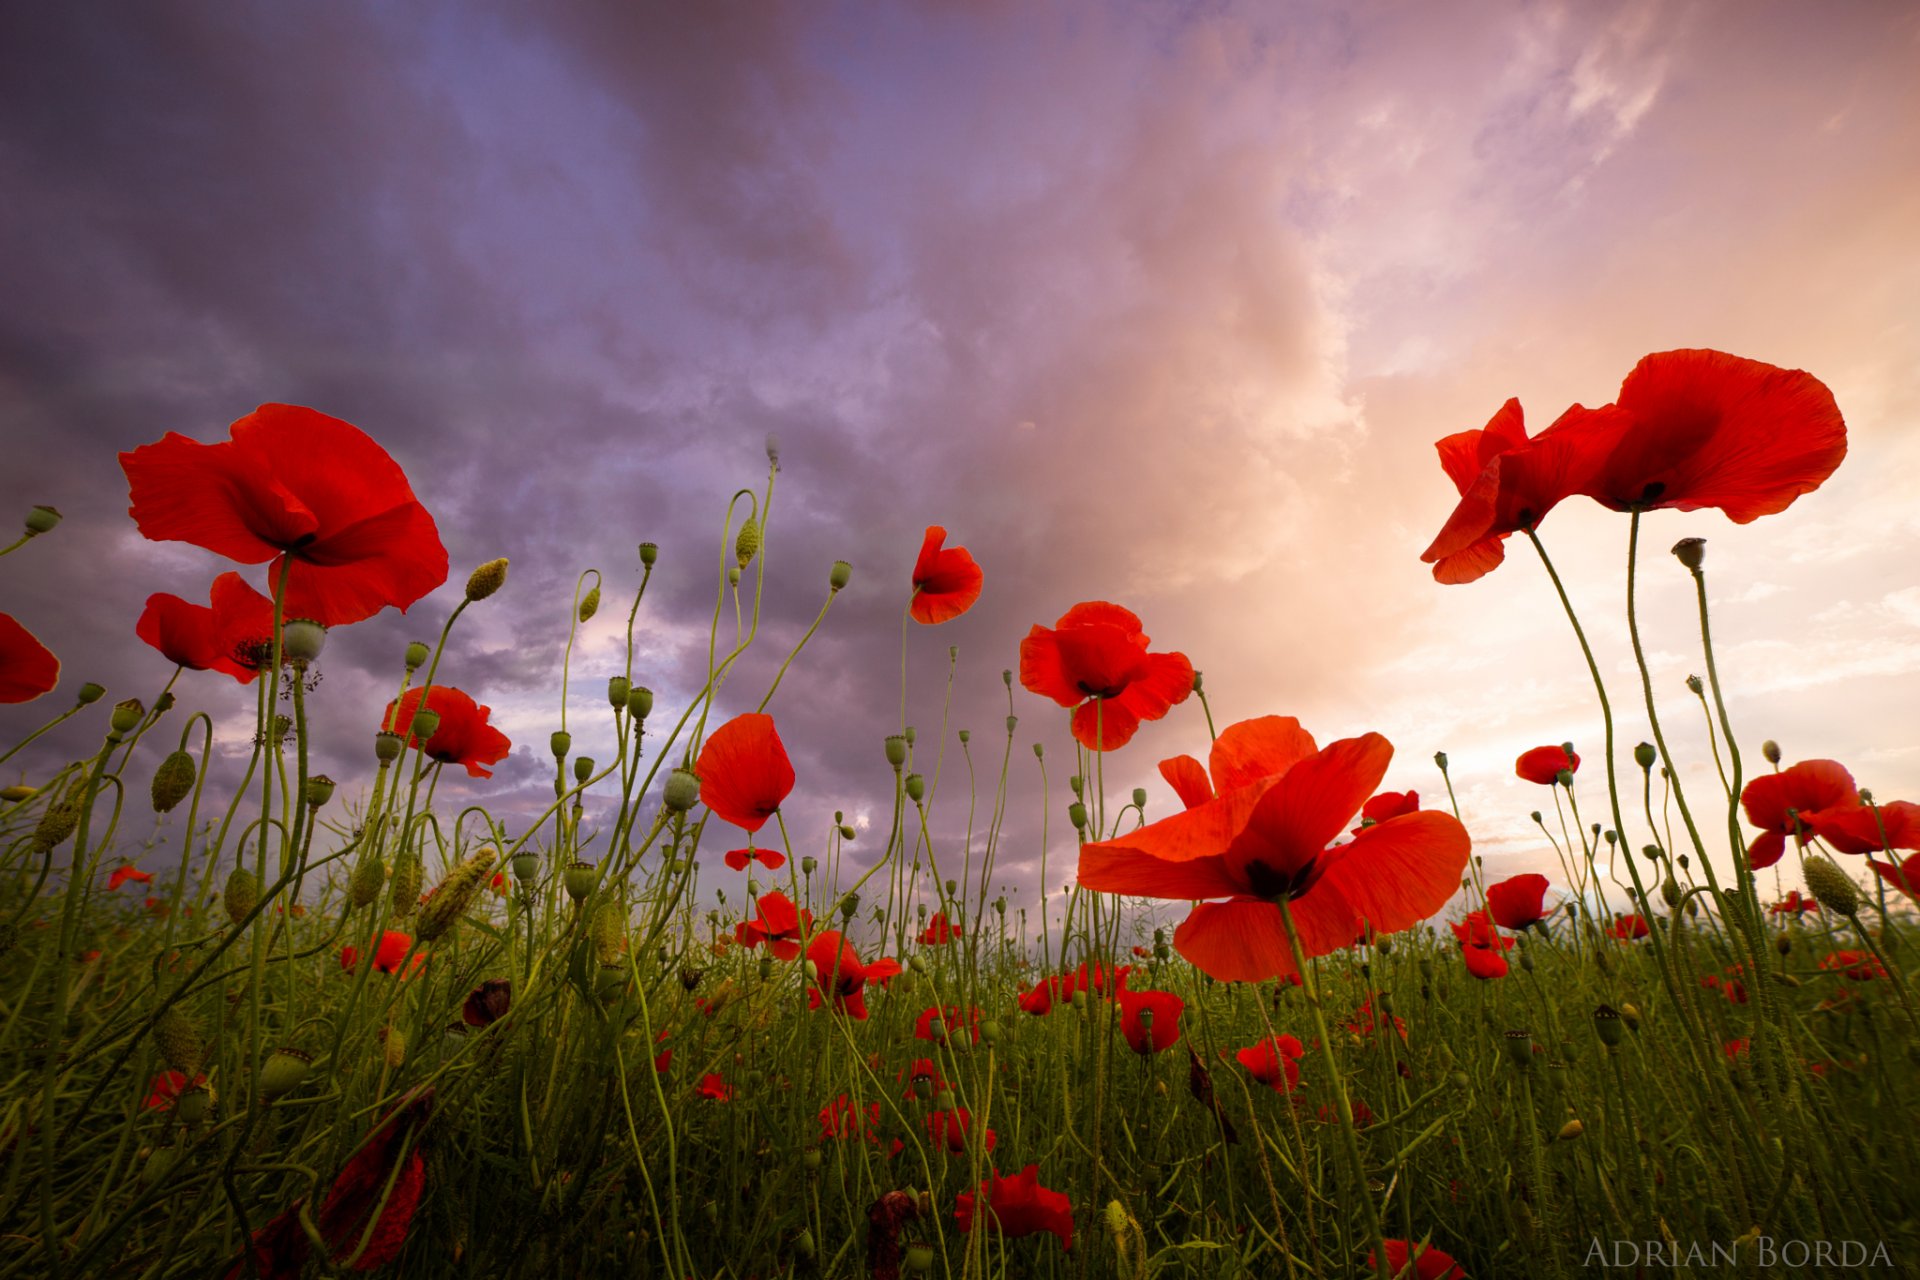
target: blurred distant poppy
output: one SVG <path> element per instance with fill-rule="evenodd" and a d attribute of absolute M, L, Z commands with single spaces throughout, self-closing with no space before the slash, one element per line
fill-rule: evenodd
<path fill-rule="evenodd" d="M 1858 950 L 1841 950 L 1826 955 L 1818 962 L 1821 968 L 1831 970 L 1841 970 L 1847 978 L 1859 981 L 1885 979 L 1888 974 L 1877 958 L 1870 952 Z"/>
<path fill-rule="evenodd" d="M 771 953 L 781 960 L 790 961 L 798 957 L 803 924 L 810 926 L 812 921 L 811 912 L 796 908 L 785 894 L 775 891 L 760 896 L 757 902 L 757 916 L 736 926 L 735 935 L 737 943 L 752 948 L 765 941 Z"/>
<path fill-rule="evenodd" d="M 1757 870 L 1776 864 L 1785 853 L 1787 835 L 1797 830 L 1797 842 L 1803 846 L 1842 811 L 1859 808 L 1858 789 L 1850 773 L 1836 761 L 1820 759 L 1800 762 L 1778 773 L 1764 774 L 1750 781 L 1742 790 L 1741 803 L 1749 822 L 1762 831 L 1747 847 L 1748 863 Z"/>
<path fill-rule="evenodd" d="M 938 1146 L 944 1146 L 951 1155 L 964 1155 L 967 1150 L 966 1140 L 971 1126 L 971 1116 L 966 1108 L 957 1107 L 951 1110 L 936 1110 L 929 1112 L 925 1118 L 925 1125 L 931 1141 Z M 993 1129 L 987 1129 L 984 1136 L 984 1150 L 992 1153 L 997 1143 L 997 1137 Z"/>
<path fill-rule="evenodd" d="M 1073 977 L 1050 976 L 1043 979 L 1032 989 L 1019 997 L 1018 1004 L 1023 1011 L 1038 1016 L 1048 1014 L 1056 1004 L 1069 1002 L 1075 988 Z"/>
<path fill-rule="evenodd" d="M 491 766 L 507 758 L 512 747 L 509 738 L 490 723 L 491 708 L 480 704 L 459 688 L 435 684 L 425 691 L 426 708 L 440 716 L 440 722 L 424 745 L 425 755 L 443 763 L 463 765 L 470 777 L 491 778 Z M 422 689 L 411 689 L 399 699 L 389 703 L 382 721 L 383 731 L 399 732 L 403 726 L 410 727 L 421 702 Z M 421 747 L 418 737 L 410 737 L 408 746 Z"/>
<path fill-rule="evenodd" d="M 756 832 L 774 815 L 795 785 L 795 773 L 770 715 L 749 712 L 731 719 L 708 736 L 694 769 L 701 782 L 700 798 L 716 816 L 751 833 Z"/>
<path fill-rule="evenodd" d="M 1550 885 L 1546 876 L 1535 873 L 1528 873 L 1514 876 L 1490 885 L 1487 890 L 1488 913 L 1499 926 L 1517 931 L 1523 930 L 1540 921 L 1547 914 L 1543 899 Z"/>
<path fill-rule="evenodd" d="M 1497 950 L 1486 946 L 1474 944 L 1462 944 L 1461 951 L 1465 966 L 1471 976 L 1483 980 L 1502 978 L 1510 972 L 1509 964 Z"/>
<path fill-rule="evenodd" d="M 117 889 L 129 881 L 139 884 L 150 884 L 153 878 L 151 874 L 140 870 L 131 865 L 124 865 L 115 869 L 109 876 L 106 887 L 109 891 Z"/>
<path fill-rule="evenodd" d="M 1076 710 L 1071 722 L 1074 738 L 1091 750 L 1112 750 L 1127 744 L 1142 721 L 1161 719 L 1171 707 L 1184 701 L 1192 691 L 1193 668 L 1181 653 L 1150 653 L 1137 615 L 1108 602 L 1084 602 L 1067 611 L 1051 630 L 1035 625 L 1020 645 L 1020 679 L 1025 689 Z"/>
<path fill-rule="evenodd" d="M 945 912 L 935 912 L 927 926 L 917 937 L 921 945 L 946 945 L 963 935 L 960 925 L 950 923 Z"/>
<path fill-rule="evenodd" d="M 777 870 L 786 863 L 785 855 L 775 850 L 755 848 L 746 848 L 729 851 L 723 855 L 724 864 L 735 871 L 745 870 L 753 863 L 757 862 L 768 870 Z"/>
<path fill-rule="evenodd" d="M 1370 1036 L 1387 1021 L 1377 1016 L 1373 1008 L 1374 995 L 1370 994 L 1356 1010 L 1351 1021 L 1346 1024 L 1346 1028 L 1355 1035 Z M 1405 1041 L 1407 1034 L 1404 1020 L 1396 1015 L 1390 1018 L 1392 1027 L 1401 1040 Z"/>
<path fill-rule="evenodd" d="M 971 1031 L 971 1042 L 977 1043 L 979 1039 L 979 1024 L 983 1015 L 979 1007 L 972 1008 L 964 1015 L 959 1005 L 941 1006 L 925 1009 L 916 1019 L 914 1034 L 916 1039 L 942 1042 L 964 1031 Z"/>
<path fill-rule="evenodd" d="M 433 519 L 415 497 L 401 469 L 379 445 L 353 425 L 301 406 L 267 404 L 232 424 L 228 441 L 205 445 L 171 431 L 160 441 L 118 456 L 130 484 L 131 514 L 142 535 L 153 541 L 185 541 L 246 565 L 292 557 L 284 607 L 286 617 L 311 619 L 330 626 L 357 622 L 390 605 L 403 610 L 447 580 L 448 558 Z"/>
<path fill-rule="evenodd" d="M 1097 961 L 1082 963 L 1074 973 L 1074 989 L 1083 990 L 1093 995 L 1107 996 L 1125 990 L 1127 980 L 1133 969 L 1131 965 L 1109 968 Z"/>
<path fill-rule="evenodd" d="M 194 1076 L 190 1084 L 185 1073 L 175 1070 L 167 1070 L 154 1075 L 149 1082 L 149 1092 L 144 1102 L 146 1109 L 170 1109 L 181 1094 L 189 1089 L 203 1087 L 207 1079 L 204 1074 Z"/>
<path fill-rule="evenodd" d="M 713 1101 L 731 1101 L 734 1096 L 734 1087 L 716 1072 L 704 1075 L 694 1091 L 696 1097 Z"/>
<path fill-rule="evenodd" d="M 1797 917 L 1808 912 L 1818 912 L 1821 906 L 1816 899 L 1802 894 L 1800 890 L 1792 889 L 1785 897 L 1769 906 L 1768 911 L 1774 915 L 1791 914 Z"/>
<path fill-rule="evenodd" d="M 409 962 L 407 956 L 414 940 L 408 933 L 394 930 L 384 932 L 375 952 L 373 966 L 376 972 L 394 974 L 405 961 L 407 965 L 406 977 L 411 977 L 426 962 L 425 954 L 414 954 Z M 342 967 L 351 973 L 355 970 L 359 956 L 357 948 L 350 945 L 342 948 L 340 955 Z"/>
<path fill-rule="evenodd" d="M 858 1020 L 867 1020 L 868 1012 L 864 999 L 864 988 L 870 979 L 899 972 L 898 962 L 884 957 L 868 965 L 862 961 L 853 947 L 838 931 L 824 930 L 814 936 L 807 946 L 807 959 L 813 966 L 813 986 L 808 992 L 810 1008 L 817 1009 L 830 999 L 834 1009 Z"/>
<path fill-rule="evenodd" d="M 1354 1124 L 1358 1127 L 1364 1127 L 1372 1123 L 1375 1117 L 1370 1108 L 1364 1101 L 1356 1098 L 1349 1098 L 1349 1111 Z M 1316 1119 L 1321 1123 L 1338 1123 L 1338 1113 L 1331 1105 L 1323 1104 L 1316 1109 Z"/>
<path fill-rule="evenodd" d="M 220 573 L 211 586 L 209 604 L 203 607 L 171 594 L 159 593 L 149 596 L 136 626 L 136 635 L 176 665 L 190 670 L 217 671 L 249 684 L 265 662 L 270 664 L 273 639 L 273 601 L 248 584 L 237 572 Z"/>
<path fill-rule="evenodd" d="M 1484 911 L 1473 911 L 1468 914 L 1462 922 L 1451 923 L 1449 927 L 1463 946 L 1472 946 L 1498 950 L 1510 949 L 1514 944 L 1513 940 L 1502 935 L 1495 929 Z"/>
<path fill-rule="evenodd" d="M 1031 1164 L 1014 1178 L 1003 1178 L 991 1169 L 989 1180 L 981 1184 L 977 1192 L 962 1192 L 956 1198 L 955 1216 L 961 1231 L 972 1231 L 979 1221 L 991 1221 L 1005 1237 L 1014 1238 L 1045 1232 L 1053 1234 L 1065 1249 L 1071 1249 L 1073 1225 L 1071 1202 L 1065 1194 L 1040 1186 L 1037 1164 Z"/>
<path fill-rule="evenodd" d="M 0 703 L 11 704 L 29 701 L 53 689 L 58 681 L 60 663 L 56 656 L 10 615 L 0 612 Z"/>
<path fill-rule="evenodd" d="M 1613 937 L 1623 941 L 1636 940 L 1650 936 L 1650 927 L 1644 917 L 1637 913 L 1617 915 L 1609 931 Z"/>
<path fill-rule="evenodd" d="M 911 617 L 922 624 L 938 624 L 959 616 L 972 607 L 982 593 L 983 573 L 968 551 L 959 547 L 942 549 L 947 533 L 942 526 L 928 526 L 912 575 L 914 593 L 910 607 Z"/>
<path fill-rule="evenodd" d="M 870 1142 L 877 1141 L 877 1130 L 880 1123 L 881 1103 L 873 1102 L 861 1106 L 852 1102 L 846 1094 L 841 1094 L 819 1112 L 824 1137 L 837 1139 L 862 1138 Z"/>
<path fill-rule="evenodd" d="M 1412 1246 L 1406 1241 L 1390 1239 L 1383 1242 L 1388 1274 L 1398 1280 L 1404 1276 L 1409 1280 L 1468 1280 L 1465 1271 L 1451 1256 L 1428 1244 L 1415 1259 Z M 1376 1257 L 1371 1252 L 1368 1257 L 1368 1268 L 1376 1267 Z M 1412 1269 L 1408 1270 L 1411 1259 Z"/>
<path fill-rule="evenodd" d="M 1268 1038 L 1253 1046 L 1236 1050 L 1235 1058 L 1255 1080 L 1279 1093 L 1290 1093 L 1298 1086 L 1300 1077 L 1298 1061 L 1306 1052 L 1303 1043 L 1291 1035 L 1280 1035 Z"/>
<path fill-rule="evenodd" d="M 1158 991 L 1122 991 L 1116 996 L 1121 1012 L 1121 1030 L 1130 1046 L 1139 1054 L 1158 1053 L 1172 1046 L 1180 1037 L 1179 1019 L 1184 1010 L 1184 1001 L 1174 993 Z"/>
<path fill-rule="evenodd" d="M 1534 747 L 1516 759 L 1515 774 L 1524 780 L 1541 785 L 1553 785 L 1557 783 L 1560 771 L 1577 772 L 1580 762 L 1579 756 L 1566 750 L 1562 745 Z"/>

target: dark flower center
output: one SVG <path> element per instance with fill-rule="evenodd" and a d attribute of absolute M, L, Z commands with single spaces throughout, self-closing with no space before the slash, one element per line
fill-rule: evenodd
<path fill-rule="evenodd" d="M 1319 878 L 1318 856 L 1309 859 L 1290 874 L 1274 867 L 1263 860 L 1255 859 L 1246 863 L 1245 872 L 1252 894 L 1257 897 L 1271 901 L 1283 899 L 1296 900 L 1305 894 Z"/>

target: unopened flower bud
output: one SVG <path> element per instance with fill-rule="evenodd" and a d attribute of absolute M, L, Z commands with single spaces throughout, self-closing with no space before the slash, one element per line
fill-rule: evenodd
<path fill-rule="evenodd" d="M 1571 770 L 1563 768 L 1557 771 L 1556 776 L 1556 783 L 1561 786 L 1570 789 L 1573 785 L 1574 778 Z"/>
<path fill-rule="evenodd" d="M 312 1056 L 298 1049 L 283 1046 L 269 1054 L 262 1067 L 258 1082 L 260 1096 L 265 1100 L 271 1101 L 289 1092 L 303 1083 L 311 1070 Z"/>
<path fill-rule="evenodd" d="M 85 682 L 77 693 L 77 700 L 80 704 L 85 705 L 98 701 L 106 692 L 105 687 L 93 682 Z"/>
<path fill-rule="evenodd" d="M 902 735 L 890 735 L 885 740 L 884 748 L 886 761 L 897 770 L 904 767 L 907 754 L 907 739 Z"/>
<path fill-rule="evenodd" d="M 1448 767 L 1448 757 L 1446 752 L 1442 751 L 1437 751 L 1433 758 L 1436 765 L 1444 774 Z"/>
<path fill-rule="evenodd" d="M 839 828 L 839 832 L 840 836 L 843 841 L 850 841 L 856 839 L 857 833 L 855 828 L 849 825 L 842 824 Z"/>
<path fill-rule="evenodd" d="M 693 808 L 700 798 L 701 782 L 697 775 L 687 769 L 675 769 L 669 776 L 664 788 L 664 801 L 668 808 L 683 813 Z"/>
<path fill-rule="evenodd" d="M 199 1029 L 193 1021 L 177 1004 L 169 1007 L 154 1026 L 153 1036 L 162 1058 L 169 1067 L 190 1077 L 197 1073 L 204 1060 L 205 1044 Z"/>
<path fill-rule="evenodd" d="M 909 773 L 905 779 L 904 788 L 909 798 L 917 804 L 923 801 L 926 789 L 924 777 L 917 773 Z"/>
<path fill-rule="evenodd" d="M 629 713 L 638 719 L 644 721 L 652 709 L 654 698 L 652 690 L 644 686 L 633 686 L 628 691 L 626 703 Z"/>
<path fill-rule="evenodd" d="M 1088 817 L 1086 807 L 1082 802 L 1076 801 L 1069 805 L 1068 813 L 1071 822 L 1075 829 L 1083 831 L 1087 825 Z"/>
<path fill-rule="evenodd" d="M 259 882 L 252 872 L 243 867 L 236 867 L 229 875 L 224 888 L 223 903 L 230 922 L 236 926 L 251 913 L 259 901 L 260 891 Z"/>
<path fill-rule="evenodd" d="M 550 749 L 556 761 L 564 760 L 570 752 L 571 746 L 571 734 L 564 730 L 555 730 L 550 735 Z"/>
<path fill-rule="evenodd" d="M 384 862 L 378 855 L 373 855 L 356 865 L 349 878 L 349 900 L 354 907 L 365 907 L 377 899 L 386 879 L 386 868 Z"/>
<path fill-rule="evenodd" d="M 742 571 L 738 565 L 730 565 L 726 571 L 726 579 L 729 587 L 737 587 L 741 581 Z"/>
<path fill-rule="evenodd" d="M 1844 916 L 1852 917 L 1857 914 L 1860 904 L 1859 890 L 1851 878 L 1829 859 L 1822 857 L 1808 857 L 1803 862 L 1803 876 L 1808 889 L 1822 905 Z"/>
<path fill-rule="evenodd" d="M 1191 686 L 1192 691 L 1197 693 L 1202 691 L 1203 687 L 1202 671 L 1196 669 L 1193 674 L 1193 678 Z"/>
<path fill-rule="evenodd" d="M 414 671 L 426 663 L 431 653 L 430 647 L 426 643 L 418 641 L 413 641 L 406 646 L 403 657 L 405 668 L 408 672 Z"/>
<path fill-rule="evenodd" d="M 424 880 L 424 867 L 418 855 L 403 853 L 395 859 L 391 875 L 390 909 L 391 917 L 397 921 L 408 919 L 418 908 L 421 885 Z"/>
<path fill-rule="evenodd" d="M 331 798 L 336 787 L 335 781 L 325 774 L 316 774 L 308 779 L 305 788 L 305 801 L 311 808 L 323 807 Z"/>
<path fill-rule="evenodd" d="M 1768 763 L 1778 765 L 1782 758 L 1781 749 L 1776 741 L 1769 739 L 1762 743 L 1762 754 Z"/>
<path fill-rule="evenodd" d="M 829 580 L 831 592 L 837 592 L 845 588 L 849 584 L 851 573 L 851 564 L 843 560 L 839 560 L 834 562 L 830 570 Z"/>
<path fill-rule="evenodd" d="M 190 754 L 182 750 L 176 750 L 167 756 L 156 771 L 151 784 L 151 797 L 154 810 L 160 813 L 170 812 L 192 790 L 196 777 L 196 766 Z"/>
<path fill-rule="evenodd" d="M 839 904 L 840 913 L 843 920 L 850 921 L 858 911 L 860 899 L 858 893 L 850 892 L 842 897 Z"/>
<path fill-rule="evenodd" d="M 1683 892 L 1675 879 L 1670 876 L 1664 879 L 1661 886 L 1661 897 L 1669 908 L 1677 907 L 1683 898 Z"/>
<path fill-rule="evenodd" d="M 446 933 L 458 920 L 486 882 L 498 855 L 494 846 L 487 845 L 453 867 L 435 888 L 427 902 L 422 907 L 415 927 L 419 942 L 433 942 Z"/>
<path fill-rule="evenodd" d="M 957 731 L 958 740 L 963 747 L 970 742 L 970 731 L 967 729 L 961 729 Z"/>
<path fill-rule="evenodd" d="M 736 537 L 735 550 L 736 563 L 743 570 L 757 553 L 761 544 L 761 532 L 759 524 L 753 518 L 748 518 L 741 526 Z"/>
<path fill-rule="evenodd" d="M 1697 572 L 1701 570 L 1704 560 L 1705 539 L 1700 537 L 1686 537 L 1675 543 L 1671 550 L 1673 555 L 1689 570 Z"/>
<path fill-rule="evenodd" d="M 293 618 L 284 623 L 282 630 L 282 653 L 284 658 L 293 663 L 309 663 L 317 659 L 324 648 L 327 632 L 325 627 L 316 621 L 302 618 Z"/>
<path fill-rule="evenodd" d="M 502 557 L 482 564 L 473 571 L 466 586 L 465 597 L 468 602 L 478 602 L 491 596 L 503 586 L 507 577 L 509 562 L 507 558 Z"/>
<path fill-rule="evenodd" d="M 138 699 L 127 699 L 116 704 L 111 715 L 110 726 L 113 733 L 117 735 L 130 732 L 136 728 L 145 715 L 145 705 Z"/>
<path fill-rule="evenodd" d="M 51 531 L 62 520 L 62 515 L 56 508 L 46 505 L 35 505 L 30 509 L 25 521 L 25 526 L 28 536 L 37 536 Z"/>
<path fill-rule="evenodd" d="M 1696 675 L 1689 675 L 1685 681 L 1686 686 L 1691 693 L 1698 695 L 1703 694 L 1704 684 L 1700 677 Z"/>
<path fill-rule="evenodd" d="M 579 601 L 577 616 L 580 623 L 588 622 L 597 612 L 601 598 L 600 586 L 596 583 Z"/>
<path fill-rule="evenodd" d="M 1044 748 L 1042 743 L 1036 741 L 1032 745 L 1033 752 L 1037 760 L 1044 760 Z M 1013 718 L 1009 717 L 1010 721 Z"/>
<path fill-rule="evenodd" d="M 1070 789 L 1077 798 L 1084 798 L 1084 779 L 1079 775 L 1069 775 L 1068 782 Z"/>

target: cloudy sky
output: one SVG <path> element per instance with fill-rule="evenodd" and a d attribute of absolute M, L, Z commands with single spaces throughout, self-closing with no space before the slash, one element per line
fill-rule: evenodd
<path fill-rule="evenodd" d="M 1018 638 L 1084 598 L 1121 601 L 1202 670 L 1219 720 L 1292 713 L 1324 741 L 1378 729 L 1399 747 L 1388 785 L 1444 802 L 1432 752 L 1448 751 L 1464 814 L 1491 871 L 1559 870 L 1526 816 L 1544 797 L 1511 773 L 1521 749 L 1570 738 L 1583 749 L 1588 810 L 1601 810 L 1599 716 L 1576 648 L 1539 565 L 1523 552 L 1476 585 L 1439 587 L 1418 559 L 1454 502 L 1431 445 L 1520 396 L 1536 429 L 1573 402 L 1603 403 L 1646 352 L 1700 345 L 1813 372 L 1831 386 L 1850 426 L 1850 457 L 1829 484 L 1782 515 L 1739 528 L 1715 513 L 1649 517 L 1642 604 L 1657 686 L 1698 803 L 1718 785 L 1685 675 L 1702 669 L 1689 581 L 1663 549 L 1685 534 L 1707 536 L 1718 654 L 1742 745 L 1842 760 L 1883 797 L 1920 796 L 1920 575 L 1920 246 L 1920 11 L 1893 3 L 1728 3 L 645 5 L 10 6 L 0 18 L 0 495 L 65 511 L 59 530 L 0 562 L 0 602 L 64 658 L 61 691 L 0 713 L 0 743 L 17 741 L 90 680 L 150 700 L 171 669 L 132 635 L 149 592 L 205 599 L 216 558 L 136 535 L 115 454 L 176 431 L 209 441 L 262 400 L 308 404 L 361 425 L 395 456 L 438 521 L 455 573 L 439 594 L 331 637 L 314 706 L 320 763 L 353 793 L 370 778 L 370 736 L 409 638 L 435 635 L 474 563 L 510 556 L 509 587 L 462 620 L 441 675 L 486 702 L 516 745 L 492 781 L 442 787 L 524 817 L 544 802 L 572 583 L 585 567 L 606 574 L 606 603 L 575 649 L 571 718 L 578 749 L 608 756 L 603 679 L 620 665 L 642 539 L 663 548 L 637 631 L 637 675 L 676 717 L 699 682 L 726 497 L 764 478 L 766 434 L 782 442 L 760 645 L 721 710 L 749 708 L 823 599 L 829 563 L 844 556 L 856 574 L 772 706 L 801 776 L 788 824 L 809 853 L 835 807 L 882 822 L 907 580 L 923 527 L 941 522 L 986 568 L 986 595 L 965 618 L 908 635 L 912 718 L 932 746 L 954 644 L 951 727 L 971 727 L 983 790 L 997 771 Z M 1625 518 L 1576 501 L 1544 526 L 1622 709 L 1621 758 L 1646 731 L 1623 629 Z M 1017 688 L 1013 795 L 998 881 L 1035 890 L 1042 800 L 1030 743 L 1049 749 L 1057 885 L 1069 754 L 1064 713 Z M 1108 790 L 1147 785 L 1150 816 L 1175 804 L 1154 763 L 1208 741 L 1191 701 L 1108 761 Z M 187 674 L 182 707 L 213 712 L 230 774 L 246 755 L 253 696 L 220 675 Z M 79 717 L 7 765 L 10 782 L 91 750 L 103 716 Z M 964 810 L 950 771 L 939 824 L 957 841 Z"/>

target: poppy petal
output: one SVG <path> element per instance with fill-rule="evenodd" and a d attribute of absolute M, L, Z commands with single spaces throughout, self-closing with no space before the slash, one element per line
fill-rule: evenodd
<path fill-rule="evenodd" d="M 152 541 L 184 541 L 243 564 L 264 563 L 319 528 L 317 517 L 277 481 L 258 452 L 239 449 L 232 440 L 207 445 L 170 431 L 160 441 L 118 455 L 130 486 L 130 514 L 142 535 Z"/>
<path fill-rule="evenodd" d="M 1140 716 L 1121 701 L 1098 699 L 1087 701 L 1077 708 L 1072 717 L 1071 725 L 1074 738 L 1091 751 L 1112 751 L 1124 746 L 1132 739 L 1141 722 Z"/>
<path fill-rule="evenodd" d="M 1199 904 L 1174 933 L 1174 945 L 1181 955 L 1201 970 L 1219 981 L 1261 981 L 1297 972 L 1278 909 L 1273 903 L 1247 898 L 1237 898 L 1227 902 Z"/>
<path fill-rule="evenodd" d="M 1190 810 L 1213 799 L 1214 795 L 1206 770 L 1197 759 L 1187 754 L 1160 761 L 1159 770 L 1162 776 L 1174 790 L 1185 808 Z"/>
<path fill-rule="evenodd" d="M 1247 892 L 1247 884 L 1229 873 L 1225 859 L 1218 854 L 1181 861 L 1162 860 L 1127 849 L 1088 844 L 1081 848 L 1077 881 L 1084 888 L 1133 896 L 1186 900 L 1227 897 Z"/>
<path fill-rule="evenodd" d="M 701 780 L 701 799 L 718 817 L 751 833 L 761 830 L 795 785 L 795 773 L 770 715 L 746 712 L 716 729 L 703 746 L 695 768 Z"/>
<path fill-rule="evenodd" d="M 36 698 L 56 687 L 60 668 L 59 660 L 22 625 L 9 615 L 0 612 L 0 703 L 22 703 Z"/>
<path fill-rule="evenodd" d="M 1287 878 L 1304 872 L 1325 852 L 1329 843 L 1344 830 L 1382 781 L 1394 750 L 1389 742 L 1375 732 L 1361 737 L 1337 741 L 1307 760 L 1296 764 L 1267 790 L 1225 853 L 1230 872 L 1239 877 L 1250 863 L 1257 861 Z M 1381 824 L 1368 832 L 1380 830 L 1390 824 Z"/>
<path fill-rule="evenodd" d="M 1463 825 L 1450 814 L 1430 810 L 1409 814 L 1366 828 L 1340 851 L 1302 903 L 1309 902 L 1324 889 L 1336 889 L 1350 908 L 1378 933 L 1402 931 L 1437 914 L 1457 891 L 1471 853 L 1471 839 Z"/>
<path fill-rule="evenodd" d="M 1214 742 L 1210 757 L 1210 769 L 1214 785 L 1221 794 L 1259 781 L 1279 777 L 1296 764 L 1315 755 L 1318 749 L 1314 739 L 1294 717 L 1269 715 L 1235 723 L 1222 732 Z"/>

